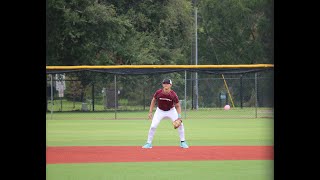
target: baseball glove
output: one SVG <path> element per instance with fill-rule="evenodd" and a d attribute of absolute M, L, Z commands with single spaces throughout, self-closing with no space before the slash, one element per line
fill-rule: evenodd
<path fill-rule="evenodd" d="M 181 118 L 176 119 L 175 121 L 173 121 L 172 125 L 173 123 L 174 129 L 176 129 L 180 126 L 182 122 Z"/>

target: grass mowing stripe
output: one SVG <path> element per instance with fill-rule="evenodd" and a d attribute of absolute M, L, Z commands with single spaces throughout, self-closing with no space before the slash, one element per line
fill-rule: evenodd
<path fill-rule="evenodd" d="M 135 180 L 147 179 L 160 180 L 166 180 L 170 179 L 179 180 L 192 180 L 201 178 L 201 180 L 211 179 L 227 180 L 231 179 L 244 180 L 273 180 L 273 161 L 269 160 L 242 160 L 240 161 L 195 161 L 173 162 L 126 163 L 99 163 L 77 164 L 53 164 L 47 165 L 47 180 L 69 180 L 73 179 L 80 180 L 86 180 L 90 179 L 99 180 L 122 180 L 126 179 Z"/>
<path fill-rule="evenodd" d="M 47 146 L 91 146 L 89 145 L 97 146 L 101 145 L 104 146 L 110 145 L 119 146 L 140 146 L 145 143 L 150 125 L 151 121 L 131 120 L 52 120 L 47 120 Z M 273 119 L 222 119 L 200 120 L 192 119 L 184 122 L 185 126 L 185 135 L 190 145 L 273 145 Z M 177 145 L 179 140 L 177 130 L 174 130 L 169 120 L 163 120 L 158 127 L 155 135 L 153 145 Z"/>

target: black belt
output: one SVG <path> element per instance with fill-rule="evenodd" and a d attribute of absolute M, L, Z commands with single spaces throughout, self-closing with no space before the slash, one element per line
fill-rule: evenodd
<path fill-rule="evenodd" d="M 165 110 L 161 109 L 161 110 L 166 111 L 172 110 L 170 109 L 172 108 Z"/>

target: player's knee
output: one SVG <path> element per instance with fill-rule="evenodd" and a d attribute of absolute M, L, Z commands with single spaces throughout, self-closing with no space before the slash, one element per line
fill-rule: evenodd
<path fill-rule="evenodd" d="M 184 127 L 182 123 L 181 124 L 178 128 L 179 131 L 184 131 Z"/>
<path fill-rule="evenodd" d="M 151 125 L 150 129 L 153 130 L 154 130 L 158 127 L 155 125 Z"/>

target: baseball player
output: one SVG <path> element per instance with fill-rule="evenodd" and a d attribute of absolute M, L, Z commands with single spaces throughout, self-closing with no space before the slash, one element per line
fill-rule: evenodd
<path fill-rule="evenodd" d="M 162 84 L 163 88 L 158 90 L 154 93 L 153 98 L 150 105 L 149 114 L 148 116 L 150 120 L 152 117 L 152 122 L 149 130 L 147 142 L 142 148 L 152 148 L 152 142 L 156 129 L 160 122 L 160 121 L 166 117 L 170 118 L 174 125 L 175 130 L 177 127 L 180 138 L 180 147 L 183 148 L 189 148 L 185 140 L 184 127 L 184 126 L 181 119 L 181 108 L 177 94 L 171 89 L 172 83 L 171 79 L 163 79 Z M 152 116 L 153 107 L 154 107 L 156 100 L 157 102 L 157 107 L 153 117 Z M 176 122 L 178 122 L 178 125 L 176 125 Z"/>

